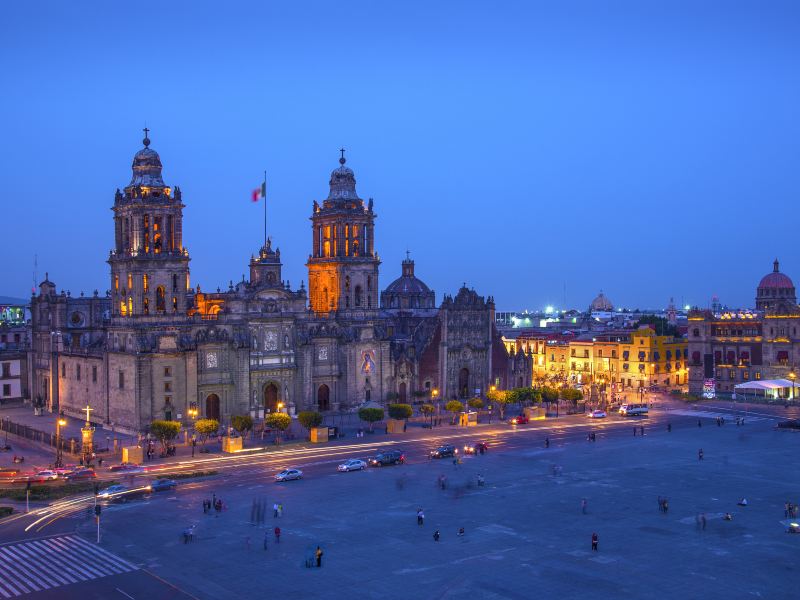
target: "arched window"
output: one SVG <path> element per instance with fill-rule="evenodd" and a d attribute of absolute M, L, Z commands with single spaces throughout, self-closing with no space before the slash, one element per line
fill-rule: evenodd
<path fill-rule="evenodd" d="M 117 291 L 119 290 L 119 275 L 115 274 L 114 277 L 114 290 Z"/>
<path fill-rule="evenodd" d="M 357 285 L 355 288 L 355 306 L 360 307 L 362 304 L 362 291 L 361 286 Z"/>
<path fill-rule="evenodd" d="M 142 277 L 143 292 L 146 294 L 149 290 L 149 283 L 148 276 L 145 272 Z"/>
<path fill-rule="evenodd" d="M 143 302 L 143 311 L 145 315 L 149 315 L 149 298 L 144 297 Z"/>
<path fill-rule="evenodd" d="M 157 312 L 162 313 L 166 311 L 165 304 L 165 290 L 163 286 L 158 286 L 156 293 L 156 308 Z"/>
<path fill-rule="evenodd" d="M 177 297 L 173 296 L 172 299 L 172 306 L 173 312 L 177 312 L 178 308 L 178 302 Z"/>
<path fill-rule="evenodd" d="M 172 290 L 174 291 L 178 289 L 178 275 L 173 273 L 172 278 Z"/>
<path fill-rule="evenodd" d="M 128 299 L 128 304 L 127 311 L 128 309 L 128 314 L 131 315 L 133 314 L 132 299 L 130 296 Z"/>
<path fill-rule="evenodd" d="M 328 386 L 323 383 L 318 389 L 317 399 L 318 405 L 318 410 L 322 412 L 330 410 L 330 390 Z"/>
<path fill-rule="evenodd" d="M 357 240 L 353 241 L 353 256 L 358 258 L 359 254 L 359 244 Z"/>

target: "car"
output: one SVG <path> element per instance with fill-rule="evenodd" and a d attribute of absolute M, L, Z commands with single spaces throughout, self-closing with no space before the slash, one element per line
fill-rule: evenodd
<path fill-rule="evenodd" d="M 69 481 L 82 480 L 95 479 L 97 476 L 93 469 L 80 469 L 73 472 L 66 477 Z"/>
<path fill-rule="evenodd" d="M 524 424 L 528 424 L 529 420 L 527 416 L 523 414 L 524 415 L 519 415 L 510 419 L 509 423 L 513 425 Z"/>
<path fill-rule="evenodd" d="M 100 499 L 106 499 L 123 494 L 129 490 L 126 486 L 119 484 L 115 484 L 103 489 L 98 492 L 97 497 Z"/>
<path fill-rule="evenodd" d="M 17 477 L 19 474 L 20 470 L 15 468 L 0 468 L 0 478 L 4 479 L 8 478 L 9 479 Z"/>
<path fill-rule="evenodd" d="M 380 453 L 368 460 L 368 464 L 371 466 L 383 466 L 404 464 L 405 460 L 405 457 L 401 450 L 392 450 Z"/>
<path fill-rule="evenodd" d="M 605 411 L 601 410 L 594 410 L 586 415 L 590 418 L 603 418 L 607 417 L 607 413 Z"/>
<path fill-rule="evenodd" d="M 796 429 L 800 430 L 800 419 L 790 419 L 782 421 L 777 424 L 777 428 L 784 429 Z"/>
<path fill-rule="evenodd" d="M 49 470 L 39 471 L 36 475 L 36 477 L 43 481 L 50 481 L 58 479 L 59 475 L 55 471 Z"/>
<path fill-rule="evenodd" d="M 61 477 L 65 477 L 69 475 L 75 471 L 78 467 L 75 465 L 67 465 L 63 467 L 58 467 L 52 470 L 56 473 Z"/>
<path fill-rule="evenodd" d="M 177 487 L 177 483 L 173 480 L 167 479 L 158 479 L 151 482 L 148 486 L 150 491 L 154 492 L 167 491 L 175 489 Z"/>
<path fill-rule="evenodd" d="M 297 469 L 286 469 L 275 475 L 275 480 L 278 482 L 283 482 L 293 480 L 297 480 L 301 479 L 303 474 L 301 470 Z"/>
<path fill-rule="evenodd" d="M 452 457 L 456 455 L 458 451 L 453 445 L 443 445 L 430 452 L 430 457 L 433 458 L 440 459 L 438 458 Z"/>
<path fill-rule="evenodd" d="M 347 472 L 352 471 L 363 470 L 367 467 L 367 463 L 360 459 L 349 459 L 343 463 L 338 465 L 337 470 L 340 472 Z"/>
<path fill-rule="evenodd" d="M 465 445 L 463 449 L 464 453 L 470 455 L 482 454 L 488 451 L 488 442 L 479 441 L 471 445 L 469 444 Z"/>

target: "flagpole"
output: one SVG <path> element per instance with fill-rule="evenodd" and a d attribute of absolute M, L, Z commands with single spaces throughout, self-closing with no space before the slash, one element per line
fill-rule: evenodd
<path fill-rule="evenodd" d="M 264 205 L 264 247 L 267 248 L 267 214 L 266 191 L 266 169 L 264 172 L 264 180 L 262 189 L 262 193 Z"/>

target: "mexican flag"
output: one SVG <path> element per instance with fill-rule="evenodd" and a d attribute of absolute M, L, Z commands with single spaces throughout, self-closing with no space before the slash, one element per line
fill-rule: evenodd
<path fill-rule="evenodd" d="M 260 188 L 253 189 L 251 198 L 253 202 L 257 202 L 261 199 L 266 199 L 266 181 L 261 184 Z"/>

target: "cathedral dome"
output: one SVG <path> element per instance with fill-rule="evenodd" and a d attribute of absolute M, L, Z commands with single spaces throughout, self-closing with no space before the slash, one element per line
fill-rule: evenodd
<path fill-rule="evenodd" d="M 133 172 L 130 186 L 138 186 L 156 188 L 165 187 L 162 177 L 162 164 L 159 156 L 157 152 L 149 148 L 150 141 L 147 134 L 143 141 L 145 147 L 138 151 L 133 158 L 132 169 Z"/>
<path fill-rule="evenodd" d="M 434 308 L 435 302 L 435 295 L 425 283 L 414 275 L 414 260 L 407 259 L 402 262 L 402 275 L 387 286 L 381 295 L 381 303 L 383 308 Z"/>
<path fill-rule="evenodd" d="M 614 307 L 610 300 L 606 297 L 601 290 L 598 295 L 592 302 L 590 306 L 590 312 L 610 312 L 614 310 Z"/>
<path fill-rule="evenodd" d="M 777 259 L 774 262 L 773 272 L 769 273 L 762 278 L 758 286 L 758 289 L 794 289 L 794 285 L 791 279 L 783 273 L 779 272 L 779 263 Z"/>
<path fill-rule="evenodd" d="M 339 160 L 340 166 L 331 172 L 330 184 L 330 192 L 327 200 L 360 200 L 356 192 L 356 182 L 353 170 L 345 166 L 346 160 L 343 155 Z"/>

